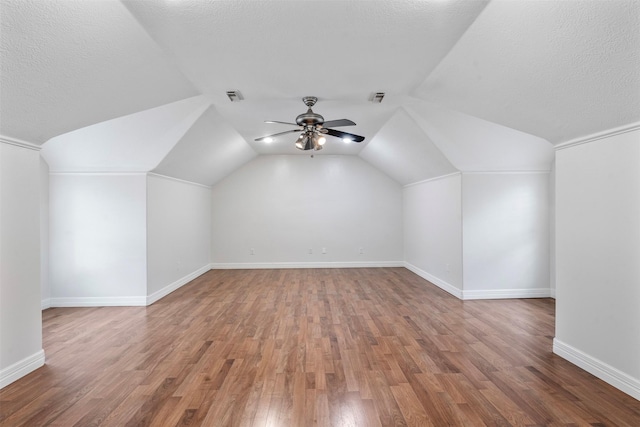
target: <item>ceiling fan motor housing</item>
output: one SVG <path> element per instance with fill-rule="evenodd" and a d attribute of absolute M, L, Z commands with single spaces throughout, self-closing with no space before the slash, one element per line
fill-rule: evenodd
<path fill-rule="evenodd" d="M 296 118 L 296 123 L 300 126 L 306 127 L 309 126 L 313 127 L 317 126 L 321 126 L 324 122 L 324 118 L 320 115 L 315 113 L 309 108 L 307 112 L 299 115 Z"/>

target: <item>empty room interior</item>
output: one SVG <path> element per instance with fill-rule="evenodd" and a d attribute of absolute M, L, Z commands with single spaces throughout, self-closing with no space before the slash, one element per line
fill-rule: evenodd
<path fill-rule="evenodd" d="M 0 0 L 0 426 L 224 426 L 549 425 L 640 426 L 640 2 L 632 0 L 519 1 L 497 0 L 285 1 L 125 0 Z"/>

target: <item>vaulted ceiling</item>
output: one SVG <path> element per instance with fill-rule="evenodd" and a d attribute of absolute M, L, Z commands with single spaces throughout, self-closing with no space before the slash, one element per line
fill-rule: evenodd
<path fill-rule="evenodd" d="M 294 147 L 295 134 L 286 135 L 269 144 L 253 139 L 293 128 L 287 125 L 263 123 L 266 119 L 291 122 L 306 109 L 300 98 L 310 95 L 320 98 L 313 110 L 327 120 L 349 118 L 358 125 L 340 129 L 365 136 L 363 144 L 348 144 L 331 137 L 320 154 L 359 155 L 403 185 L 457 171 L 548 170 L 553 156 L 553 144 L 640 121 L 640 1 L 437 0 L 353 1 L 55 0 L 1 0 L 0 136 L 43 145 L 43 154 L 54 171 L 153 171 L 211 186 L 259 154 L 305 154 Z M 230 103 L 227 90 L 240 90 L 245 100 Z M 373 91 L 387 93 L 381 104 L 368 102 Z"/>

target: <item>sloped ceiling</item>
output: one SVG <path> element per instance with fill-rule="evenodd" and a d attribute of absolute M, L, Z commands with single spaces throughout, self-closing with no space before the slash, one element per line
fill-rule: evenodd
<path fill-rule="evenodd" d="M 358 125 L 344 130 L 371 138 L 389 118 L 398 104 L 394 100 L 416 88 L 450 50 L 488 2 L 452 0 L 447 2 L 412 1 L 291 1 L 263 2 L 236 0 L 232 2 L 207 2 L 201 1 L 153 2 L 127 1 L 123 2 L 158 44 L 179 66 L 199 90 L 211 99 L 219 113 L 261 154 L 307 154 L 294 148 L 295 136 L 284 136 L 269 144 L 253 142 L 259 137 L 296 128 L 291 126 L 263 123 L 267 120 L 294 122 L 297 115 L 307 111 L 300 98 L 307 95 L 319 97 L 319 101 L 314 110 L 328 120 L 348 118 Z M 322 154 L 357 154 L 363 146 L 339 144 L 339 140 L 330 138 L 334 143 L 325 145 Z M 374 106 L 368 103 L 369 94 L 381 90 L 389 94 L 384 104 Z M 236 105 L 230 103 L 225 92 L 238 89 L 247 100 Z"/>
<path fill-rule="evenodd" d="M 153 171 L 157 173 L 207 185 L 213 185 L 242 165 L 255 157 L 256 153 L 246 144 L 240 134 L 221 117 L 213 107 L 209 107 L 171 151 Z"/>
<path fill-rule="evenodd" d="M 53 137 L 86 126 L 197 95 L 198 91 L 153 41 L 122 4 L 116 1 L 40 0 L 3 0 L 1 5 L 0 72 L 0 134 L 39 145 Z"/>
<path fill-rule="evenodd" d="M 420 128 L 451 163 L 456 168 L 461 171 L 545 171 L 549 169 L 554 156 L 554 150 L 549 142 L 539 137 L 471 116 L 430 103 L 418 100 L 407 100 L 404 105 L 408 115 L 413 118 Z"/>
<path fill-rule="evenodd" d="M 208 102 L 202 95 L 190 98 L 79 129 L 53 138 L 44 144 L 41 152 L 52 172 L 128 172 L 149 171 L 160 163 L 209 106 Z"/>
<path fill-rule="evenodd" d="M 447 54 L 486 5 L 487 1 L 452 0 L 448 1 L 392 1 L 384 0 L 362 1 L 255 1 L 240 0 L 211 2 L 198 1 L 147 1 L 125 0 L 125 5 L 154 39 L 175 61 L 201 92 L 208 94 L 214 103 L 227 102 L 225 90 L 240 89 L 248 99 L 261 100 L 298 99 L 308 94 L 324 99 L 357 102 L 365 101 L 371 91 L 385 91 L 392 95 L 403 94 L 416 88 Z"/>
<path fill-rule="evenodd" d="M 541 137 L 555 144 L 601 131 L 636 122 L 640 119 L 640 1 L 494 1 L 489 4 L 449 54 L 415 92 L 417 97 L 493 122 Z"/>
<path fill-rule="evenodd" d="M 434 143 L 430 138 L 403 109 L 399 109 L 395 114 L 382 128 L 362 151 L 359 155 L 398 182 L 404 185 L 456 172 L 457 170 Z"/>
<path fill-rule="evenodd" d="M 255 155 L 304 153 L 293 148 L 295 135 L 278 138 L 272 144 L 254 142 L 258 137 L 291 129 L 288 125 L 263 123 L 266 119 L 291 122 L 306 109 L 300 98 L 309 94 L 320 98 L 314 110 L 327 120 L 349 118 L 358 125 L 341 129 L 367 137 L 363 144 L 345 144 L 331 137 L 320 154 L 359 155 L 404 184 L 457 170 L 548 170 L 553 153 L 549 144 L 640 121 L 640 2 L 625 0 L 612 2 L 584 1 L 543 2 L 534 0 L 510 1 L 441 0 L 353 1 L 228 1 L 180 0 L 170 1 L 2 0 L 2 47 L 0 135 L 37 144 L 47 141 L 45 151 L 64 170 L 101 168 L 99 156 L 118 170 L 136 166 L 210 186 Z M 231 104 L 224 94 L 228 90 L 241 90 L 246 100 Z M 388 94 L 380 105 L 368 102 L 368 97 L 378 90 Z M 153 149 L 148 142 L 157 137 L 162 143 Z M 188 111 L 194 96 L 199 96 L 198 106 Z M 77 136 L 93 140 L 83 148 Z M 145 158 L 123 159 L 120 154 Z M 119 155 L 108 156 L 109 146 Z M 163 123 L 152 130 L 148 123 Z"/>

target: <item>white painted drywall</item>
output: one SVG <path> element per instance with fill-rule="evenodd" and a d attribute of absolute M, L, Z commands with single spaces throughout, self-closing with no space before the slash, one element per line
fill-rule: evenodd
<path fill-rule="evenodd" d="M 0 387 L 18 378 L 10 375 L 16 371 L 6 369 L 42 353 L 42 328 L 40 300 L 40 175 L 40 157 L 37 151 L 0 142 L 0 334 Z M 33 366 L 26 371 L 21 371 L 20 376 L 37 367 Z"/>
<path fill-rule="evenodd" d="M 242 165 L 254 158 L 256 154 L 235 129 L 218 113 L 213 106 L 206 110 L 173 148 L 162 160 L 153 171 L 158 174 L 207 185 L 213 185 Z"/>
<path fill-rule="evenodd" d="M 549 178 L 549 226 L 550 230 L 549 234 L 550 238 L 550 267 L 549 265 L 550 273 L 550 293 L 551 297 L 555 298 L 556 286 L 556 235 L 555 237 L 556 229 L 556 170 L 555 157 L 552 163 Z"/>
<path fill-rule="evenodd" d="M 208 107 L 208 100 L 202 96 L 196 96 L 85 127 L 52 138 L 43 145 L 41 154 L 48 162 L 51 172 L 126 172 L 149 171 L 158 165 Z"/>
<path fill-rule="evenodd" d="M 147 276 L 147 295 L 152 295 L 170 286 L 181 279 L 209 266 L 210 260 L 211 236 L 211 188 L 200 185 L 189 183 L 157 175 L 148 175 L 147 180 Z"/>
<path fill-rule="evenodd" d="M 0 110 L 2 134 L 36 143 L 43 143 L 55 136 L 93 124 L 193 96 L 198 93 L 176 64 L 154 41 L 120 1 L 80 1 L 53 0 L 30 2 L 2 2 L 2 38 L 0 42 L 2 56 L 2 100 Z"/>
<path fill-rule="evenodd" d="M 640 399 L 640 129 L 557 151 L 556 159 L 556 341 L 572 348 L 593 366 L 598 366 L 618 377 L 625 377 L 628 383 L 635 382 L 635 397 Z"/>
<path fill-rule="evenodd" d="M 49 167 L 46 161 L 40 156 L 40 239 L 41 243 L 40 248 L 41 288 L 41 300 L 43 308 L 48 308 L 50 304 L 51 292 L 49 277 Z"/>
<path fill-rule="evenodd" d="M 425 133 L 407 113 L 404 109 L 400 108 L 384 125 L 360 153 L 361 157 L 400 183 L 405 185 L 456 172 L 457 170 Z"/>
<path fill-rule="evenodd" d="M 298 263 L 303 264 L 334 263 L 373 263 L 395 262 L 399 264 L 403 258 L 402 239 L 402 190 L 400 185 L 358 157 L 317 155 L 313 158 L 299 155 L 259 156 L 213 187 L 212 244 L 212 263 L 218 264 Z M 322 248 L 326 248 L 326 254 L 322 254 Z"/>
<path fill-rule="evenodd" d="M 409 267 L 422 276 L 460 297 L 463 286 L 462 251 L 462 233 L 461 178 L 460 174 L 456 174 L 405 187 L 403 191 L 404 239 L 404 258 Z"/>
<path fill-rule="evenodd" d="M 137 297 L 145 300 L 146 291 L 146 174 L 50 174 L 50 279 L 52 294 L 52 305 L 80 305 L 90 302 L 97 305 L 122 304 L 122 297 Z"/>
<path fill-rule="evenodd" d="M 547 141 L 537 136 L 529 134 L 428 102 L 414 99 L 404 109 L 454 167 L 458 170 L 467 172 L 478 171 L 547 171 L 554 155 L 552 145 Z"/>
<path fill-rule="evenodd" d="M 467 114 L 541 137 L 554 144 L 640 120 L 640 48 L 640 2 L 633 0 L 614 1 L 491 1 L 438 66 L 415 91 L 416 96 Z"/>
<path fill-rule="evenodd" d="M 464 282 L 465 298 L 469 296 L 486 297 L 497 295 L 495 291 L 516 290 L 533 292 L 531 296 L 549 296 L 549 173 L 463 173 L 462 184 Z M 492 291 L 484 296 L 481 292 L 474 295 L 475 291 Z"/>
<path fill-rule="evenodd" d="M 283 125 L 264 124 L 264 120 L 291 121 L 306 110 L 300 98 L 306 95 L 314 95 L 320 98 L 313 110 L 328 120 L 347 118 L 353 120 L 358 126 L 344 130 L 371 138 L 392 113 L 387 106 L 395 101 L 394 96 L 407 93 L 420 84 L 446 55 L 486 5 L 487 1 L 449 1 L 445 2 L 413 1 L 343 2 L 309 1 L 263 2 L 235 0 L 231 8 L 227 2 L 186 1 L 178 2 L 159 1 L 151 2 L 129 1 L 124 3 L 142 26 L 201 92 L 209 96 L 231 127 L 237 130 L 256 152 L 267 154 L 286 154 L 292 150 L 295 137 L 281 144 L 254 143 L 254 138 L 291 129 Z M 303 60 L 297 53 L 307 50 L 309 46 L 316 46 L 324 52 L 331 52 L 331 61 Z M 355 154 L 363 145 L 328 144 L 325 149 L 333 154 Z M 375 105 L 367 102 L 368 93 L 382 89 L 388 94 L 383 103 Z M 231 89 L 240 89 L 246 98 L 242 103 L 230 103 L 224 93 Z M 302 33 L 305 37 L 291 37 Z"/>

